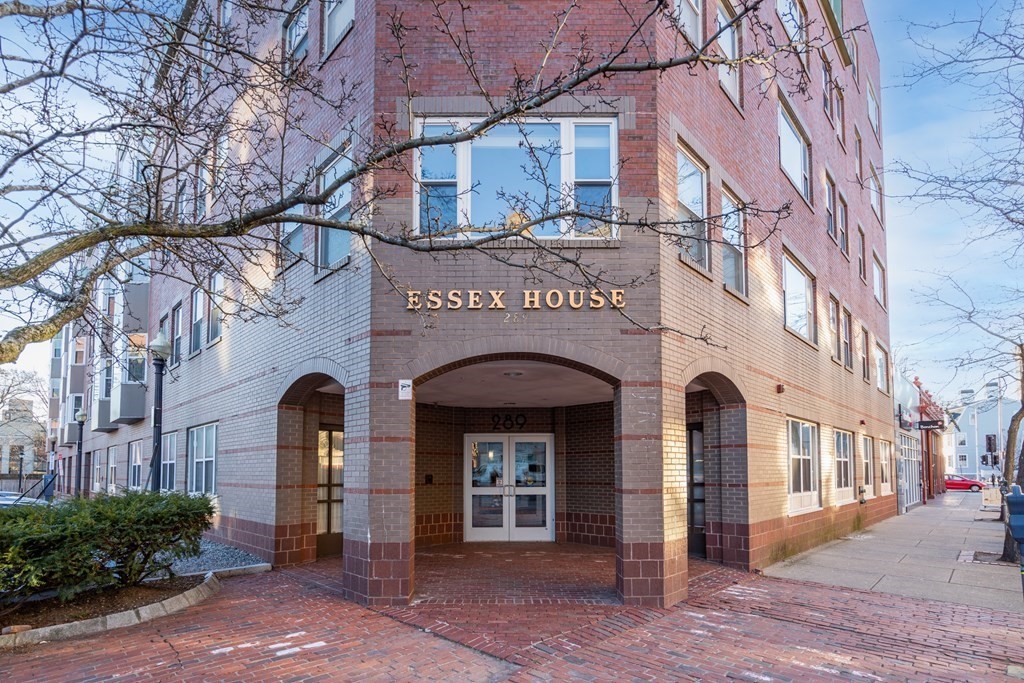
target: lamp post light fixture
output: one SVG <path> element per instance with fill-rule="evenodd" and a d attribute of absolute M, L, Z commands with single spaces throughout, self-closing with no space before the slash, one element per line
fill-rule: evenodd
<path fill-rule="evenodd" d="M 79 428 L 78 433 L 76 462 L 75 465 L 75 481 L 76 497 L 82 497 L 83 449 L 84 424 L 88 417 L 84 410 L 81 410 L 74 416 Z"/>
<path fill-rule="evenodd" d="M 161 491 L 161 477 L 162 405 L 163 378 L 165 371 L 166 361 L 172 350 L 172 346 L 162 330 L 150 344 L 149 349 L 153 357 L 154 375 L 154 386 L 152 419 L 153 431 L 153 454 L 151 462 L 150 482 L 152 491 Z"/>

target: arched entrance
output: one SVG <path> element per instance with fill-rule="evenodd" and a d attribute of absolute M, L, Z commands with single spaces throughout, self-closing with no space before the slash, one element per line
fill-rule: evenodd
<path fill-rule="evenodd" d="M 746 569 L 750 563 L 747 467 L 747 426 L 746 403 L 740 389 L 720 371 L 711 370 L 700 373 L 686 385 L 687 481 L 687 518 L 688 550 L 691 555 Z"/>
<path fill-rule="evenodd" d="M 277 565 L 292 565 L 341 554 L 343 549 L 344 467 L 345 371 L 331 359 L 319 358 L 307 361 L 292 371 L 283 385 L 277 408 L 276 511 L 273 563 Z"/>
<path fill-rule="evenodd" d="M 604 373 L 561 358 L 523 353 L 511 355 L 491 355 L 462 360 L 423 375 L 416 383 L 415 428 L 415 545 L 418 550 L 441 544 L 483 541 L 554 541 L 615 547 L 615 379 Z"/>

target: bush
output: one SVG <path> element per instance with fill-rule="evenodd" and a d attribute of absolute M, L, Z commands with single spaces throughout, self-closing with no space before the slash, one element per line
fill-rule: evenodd
<path fill-rule="evenodd" d="M 213 506 L 209 497 L 144 491 L 86 499 L 74 499 L 50 506 L 18 506 L 0 509 L 0 602 L 17 601 L 41 591 L 55 590 L 64 600 L 82 591 L 114 585 L 133 585 L 169 568 L 173 561 L 198 554 L 201 536 L 211 525 Z"/>

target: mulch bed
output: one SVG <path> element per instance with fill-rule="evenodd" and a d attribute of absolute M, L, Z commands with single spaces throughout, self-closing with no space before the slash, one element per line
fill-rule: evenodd
<path fill-rule="evenodd" d="M 978 563 L 993 564 L 1005 566 L 1012 566 L 1017 567 L 1016 563 L 1001 561 L 1002 554 L 980 551 L 974 551 L 974 562 Z"/>
<path fill-rule="evenodd" d="M 83 594 L 63 603 L 56 598 L 25 603 L 13 611 L 5 614 L 0 607 L 0 627 L 25 623 L 35 628 L 84 620 L 134 609 L 164 600 L 189 590 L 204 580 L 204 576 L 189 576 L 145 583 L 147 584 L 122 588 L 112 588 Z"/>

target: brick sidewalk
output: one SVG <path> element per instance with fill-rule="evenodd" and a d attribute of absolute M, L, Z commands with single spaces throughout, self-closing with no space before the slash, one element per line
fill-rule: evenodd
<path fill-rule="evenodd" d="M 430 598 L 405 608 L 374 612 L 342 600 L 325 562 L 293 570 L 225 580 L 222 592 L 197 608 L 150 623 L 93 637 L 0 655 L 0 681 L 187 680 L 191 681 L 420 680 L 477 681 L 506 680 L 675 680 L 820 681 L 851 680 L 1006 681 L 1008 665 L 1024 666 L 1024 616 L 979 607 L 955 607 L 942 603 L 756 576 L 694 561 L 690 602 L 668 610 L 629 609 L 620 605 L 579 603 L 514 605 Z"/>

